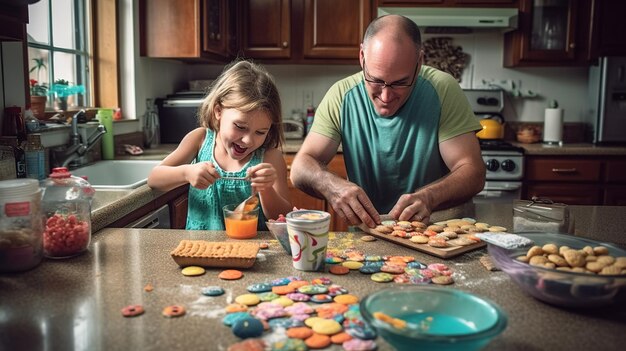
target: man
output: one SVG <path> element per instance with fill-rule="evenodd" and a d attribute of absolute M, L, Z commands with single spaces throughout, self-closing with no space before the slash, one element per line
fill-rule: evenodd
<path fill-rule="evenodd" d="M 427 222 L 432 211 L 452 207 L 468 200 L 484 188 L 485 168 L 475 134 L 481 127 L 459 85 L 450 75 L 424 65 L 419 28 L 404 16 L 388 15 L 374 20 L 369 26 L 364 36 L 359 55 L 362 71 L 334 84 L 319 105 L 312 128 L 292 164 L 291 181 L 307 193 L 325 198 L 340 217 L 353 225 L 363 223 L 372 228 L 381 221 L 379 213 L 387 213 L 399 220 L 417 220 Z M 328 172 L 325 166 L 337 152 L 341 143 L 349 181 Z"/>

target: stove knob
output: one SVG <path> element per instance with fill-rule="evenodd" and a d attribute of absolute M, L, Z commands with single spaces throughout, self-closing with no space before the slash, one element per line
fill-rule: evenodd
<path fill-rule="evenodd" d="M 488 159 L 485 164 L 488 171 L 492 171 L 493 172 L 499 169 L 499 162 L 495 159 Z"/>
<path fill-rule="evenodd" d="M 516 165 L 512 160 L 508 159 L 502 162 L 501 167 L 504 171 L 511 172 L 515 170 L 516 166 Z"/>

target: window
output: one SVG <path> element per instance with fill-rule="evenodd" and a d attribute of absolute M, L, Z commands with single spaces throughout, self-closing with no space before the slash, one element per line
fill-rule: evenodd
<path fill-rule="evenodd" d="M 47 107 L 62 110 L 74 109 L 79 106 L 92 106 L 91 80 L 90 69 L 93 65 L 91 59 L 89 38 L 90 18 L 90 1 L 78 0 L 42 0 L 29 6 L 29 24 L 27 24 L 29 77 L 33 86 L 32 80 L 36 80 L 38 85 L 45 87 L 35 93 L 40 95 L 47 89 L 48 100 Z"/>

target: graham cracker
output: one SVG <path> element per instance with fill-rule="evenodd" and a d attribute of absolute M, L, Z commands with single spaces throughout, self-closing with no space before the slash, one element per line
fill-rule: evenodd
<path fill-rule="evenodd" d="M 171 252 L 171 256 L 180 267 L 193 266 L 229 268 L 248 268 L 252 266 L 256 260 L 256 256 L 260 248 L 259 244 L 255 242 L 214 242 L 199 240 L 181 240 L 177 248 Z"/>

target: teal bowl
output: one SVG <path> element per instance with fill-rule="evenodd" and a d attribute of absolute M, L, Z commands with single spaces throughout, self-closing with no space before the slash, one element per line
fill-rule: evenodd
<path fill-rule="evenodd" d="M 455 289 L 424 285 L 396 287 L 380 290 L 365 297 L 360 303 L 360 311 L 366 321 L 377 330 L 381 337 L 399 351 L 410 350 L 479 350 L 483 348 L 506 328 L 507 322 L 506 314 L 494 303 L 486 299 Z M 406 326 L 402 327 L 375 317 L 376 312 L 406 322 Z"/>

